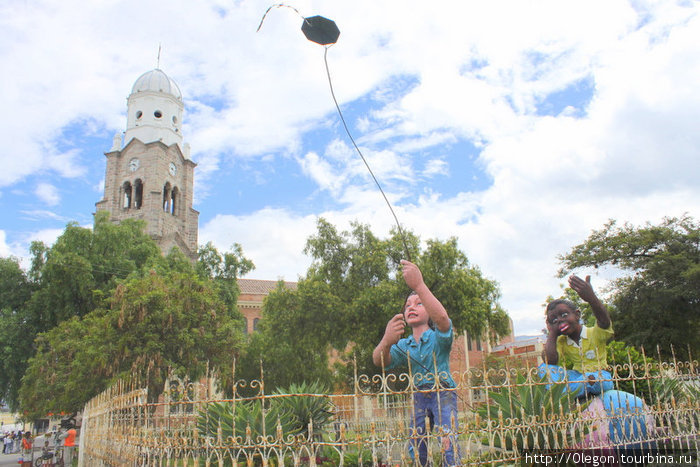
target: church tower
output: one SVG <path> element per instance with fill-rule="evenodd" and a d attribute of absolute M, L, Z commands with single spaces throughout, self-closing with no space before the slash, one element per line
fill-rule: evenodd
<path fill-rule="evenodd" d="M 146 223 L 146 230 L 156 241 L 165 255 L 175 246 L 191 259 L 196 259 L 198 244 L 198 212 L 192 208 L 193 198 L 193 179 L 195 164 L 190 158 L 189 144 L 184 144 L 181 131 L 184 106 L 179 88 L 160 68 L 142 74 L 136 81 L 127 100 L 127 125 L 124 141 L 121 134 L 115 135 L 111 150 L 105 154 L 107 159 L 104 198 L 95 204 L 97 211 L 108 210 L 112 221 L 117 222 L 128 218 L 143 219 Z"/>

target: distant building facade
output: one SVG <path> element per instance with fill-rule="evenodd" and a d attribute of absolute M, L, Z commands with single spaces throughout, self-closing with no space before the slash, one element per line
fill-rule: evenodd
<path fill-rule="evenodd" d="M 251 334 L 257 330 L 258 324 L 262 318 L 262 308 L 264 298 L 271 292 L 276 289 L 279 281 L 266 280 L 244 279 L 237 279 L 240 292 L 237 302 L 239 310 L 243 315 L 245 319 L 245 325 L 244 330 L 247 334 Z M 283 282 L 285 288 L 292 290 L 296 290 L 297 282 Z"/>
<path fill-rule="evenodd" d="M 499 357 L 516 359 L 526 366 L 534 368 L 544 361 L 542 359 L 542 354 L 546 340 L 546 335 L 537 335 L 535 336 L 518 336 L 511 342 L 501 343 L 492 349 L 492 355 Z"/>

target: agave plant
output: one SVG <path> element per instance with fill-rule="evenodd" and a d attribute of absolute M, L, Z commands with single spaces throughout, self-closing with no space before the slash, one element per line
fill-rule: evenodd
<path fill-rule="evenodd" d="M 246 444 L 261 442 L 263 436 L 277 436 L 277 426 L 281 426 L 283 437 L 301 431 L 296 427 L 291 415 L 274 403 L 263 414 L 263 405 L 261 401 L 257 401 L 239 402 L 235 405 L 235 433 L 234 429 L 234 420 L 233 409 L 231 403 L 214 402 L 209 404 L 206 409 L 200 412 L 198 419 L 198 429 L 200 436 L 219 440 L 223 443 L 228 443 L 232 436 Z"/>
<path fill-rule="evenodd" d="M 201 410 L 198 417 L 198 429 L 200 436 L 224 445 L 233 444 L 243 444 L 256 465 L 261 463 L 261 453 L 255 446 L 264 444 L 266 436 L 276 438 L 281 435 L 286 441 L 290 435 L 307 434 L 309 423 L 313 423 L 313 435 L 318 437 L 333 415 L 330 399 L 325 394 L 325 387 L 317 383 L 311 384 L 304 383 L 277 390 L 274 396 L 265 400 L 240 401 L 235 404 L 235 414 L 232 403 L 216 402 L 208 404 L 205 409 Z"/>
<path fill-rule="evenodd" d="M 491 440 L 484 440 L 485 445 L 492 442 L 495 447 L 511 451 L 522 452 L 526 449 L 553 449 L 565 446 L 572 447 L 579 441 L 573 438 L 582 434 L 573 434 L 569 429 L 563 429 L 554 422 L 565 417 L 576 410 L 575 398 L 566 389 L 566 383 L 551 384 L 548 389 L 544 380 L 534 384 L 527 383 L 524 375 L 518 375 L 514 386 L 496 391 L 489 391 L 488 395 L 493 402 L 489 405 L 480 407 L 477 412 L 481 418 L 497 424 L 497 435 Z"/>
<path fill-rule="evenodd" d="M 327 395 L 328 391 L 326 387 L 318 382 L 312 383 L 292 384 L 287 388 L 279 389 L 274 394 L 281 397 L 274 398 L 275 404 L 282 411 L 290 415 L 293 428 L 299 431 L 307 431 L 310 423 L 312 423 L 313 429 L 312 435 L 319 436 L 323 431 L 325 427 L 333 418 L 333 407 L 330 399 Z M 285 394 L 296 394 L 292 396 L 284 397 Z"/>

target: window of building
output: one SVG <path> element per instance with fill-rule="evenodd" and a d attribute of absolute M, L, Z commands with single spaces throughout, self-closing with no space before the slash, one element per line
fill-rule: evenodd
<path fill-rule="evenodd" d="M 255 318 L 253 321 L 253 330 L 254 332 L 258 331 L 258 325 L 260 320 L 259 318 Z"/>
<path fill-rule="evenodd" d="M 175 216 L 177 215 L 177 200 L 179 193 L 178 187 L 174 187 L 171 192 L 171 206 L 170 213 Z"/>
<path fill-rule="evenodd" d="M 163 204 L 162 208 L 164 212 L 170 212 L 171 206 L 171 187 L 170 182 L 166 183 L 163 189 Z"/>
<path fill-rule="evenodd" d="M 137 179 L 135 182 L 135 184 L 134 207 L 139 210 L 142 206 L 143 200 L 143 184 L 141 180 Z"/>
<path fill-rule="evenodd" d="M 127 209 L 131 207 L 132 199 L 132 188 L 131 183 L 127 181 L 128 182 L 125 182 L 122 188 L 123 194 L 123 208 Z"/>

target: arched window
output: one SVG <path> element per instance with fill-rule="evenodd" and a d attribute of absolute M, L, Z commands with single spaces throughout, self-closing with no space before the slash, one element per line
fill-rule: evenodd
<path fill-rule="evenodd" d="M 132 199 L 132 188 L 131 183 L 127 181 L 128 182 L 125 182 L 122 189 L 123 191 L 123 208 L 127 209 L 131 207 Z"/>
<path fill-rule="evenodd" d="M 177 200 L 179 193 L 178 187 L 174 187 L 171 192 L 171 209 L 170 211 L 172 215 L 176 216 L 177 214 Z"/>
<path fill-rule="evenodd" d="M 255 333 L 258 329 L 258 324 L 260 320 L 259 318 L 255 318 L 253 321 L 253 330 Z"/>
<path fill-rule="evenodd" d="M 135 184 L 134 207 L 139 210 L 142 206 L 143 202 L 143 184 L 141 180 L 137 179 L 135 182 Z"/>
<path fill-rule="evenodd" d="M 168 182 L 164 185 L 163 192 L 163 203 L 162 208 L 164 212 L 170 212 L 171 206 L 171 186 L 169 182 Z"/>

